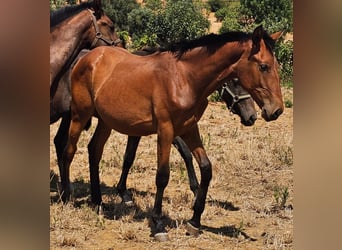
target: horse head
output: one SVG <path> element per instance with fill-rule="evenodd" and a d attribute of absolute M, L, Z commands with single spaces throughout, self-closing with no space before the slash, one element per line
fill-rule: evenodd
<path fill-rule="evenodd" d="M 276 58 L 273 52 L 274 45 L 276 41 L 281 35 L 282 32 L 278 32 L 271 35 L 268 35 L 260 25 L 254 30 L 247 49 L 245 51 L 238 62 L 233 67 L 233 71 L 239 79 L 241 84 L 251 95 L 258 105 L 262 110 L 262 117 L 267 121 L 275 120 L 283 113 L 284 107 L 280 86 L 279 74 L 278 72 L 279 66 Z"/>
<path fill-rule="evenodd" d="M 93 28 L 89 30 L 94 38 L 91 44 L 90 48 L 93 48 L 99 46 L 115 46 L 124 47 L 124 45 L 115 31 L 115 27 L 114 24 L 108 16 L 103 13 L 102 9 L 98 9 L 100 5 L 95 3 L 100 1 L 95 1 L 94 4 L 93 11 L 90 10 L 92 16 Z"/>

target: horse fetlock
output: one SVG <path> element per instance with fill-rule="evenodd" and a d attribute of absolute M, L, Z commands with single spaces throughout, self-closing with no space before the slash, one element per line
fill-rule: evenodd
<path fill-rule="evenodd" d="M 128 206 L 133 206 L 134 204 L 132 197 L 130 195 L 127 190 L 123 191 L 119 191 L 119 194 L 121 198 L 123 203 Z"/>

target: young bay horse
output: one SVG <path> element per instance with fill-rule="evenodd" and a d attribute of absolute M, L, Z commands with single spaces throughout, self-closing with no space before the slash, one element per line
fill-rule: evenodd
<path fill-rule="evenodd" d="M 115 45 L 121 42 L 114 30 L 114 23 L 103 12 L 101 5 L 101 0 L 95 0 L 91 2 L 85 2 L 78 5 L 67 6 L 51 13 L 50 18 L 50 97 L 53 97 L 56 91 L 59 80 L 69 68 L 71 64 L 82 49 L 91 49 L 98 46 L 105 45 Z"/>
<path fill-rule="evenodd" d="M 242 87 L 239 83 L 238 79 L 236 77 L 220 86 L 217 90 L 219 93 L 220 97 L 226 104 L 230 112 L 238 115 L 242 124 L 246 126 L 252 126 L 257 118 L 257 112 L 255 108 L 253 99 L 250 96 Z M 131 196 L 127 190 L 127 179 L 129 171 L 135 159 L 136 153 L 141 137 L 137 136 L 129 136 L 128 139 L 123 161 L 122 172 L 117 187 L 118 192 L 123 202 L 127 205 L 132 205 L 133 201 Z M 185 162 L 189 180 L 190 188 L 196 198 L 196 196 L 199 185 L 195 172 L 193 164 L 191 152 L 183 140 L 178 136 L 176 136 L 172 143 L 176 148 Z"/>
<path fill-rule="evenodd" d="M 156 240 L 163 241 L 169 239 L 162 218 L 162 201 L 164 190 L 168 183 L 170 171 L 169 158 L 172 141 L 176 136 L 180 136 L 190 149 L 200 168 L 201 179 L 193 209 L 193 216 L 187 223 L 188 233 L 194 235 L 199 233 L 201 216 L 204 210 L 206 197 L 212 174 L 212 167 L 202 144 L 197 124 L 208 104 L 207 97 L 221 84 L 223 79 L 238 78 L 242 86 L 246 89 L 262 110 L 261 115 L 267 121 L 275 120 L 283 113 L 284 107 L 280 86 L 277 61 L 272 50 L 281 32 L 270 35 L 259 25 L 252 33 L 230 32 L 219 35 L 211 34 L 194 40 L 180 42 L 171 47 L 169 51 L 154 54 L 150 56 L 136 56 L 121 48 L 105 46 L 95 48 L 76 63 L 71 76 L 72 87 L 71 120 L 67 145 L 60 163 L 63 198 L 67 199 L 70 194 L 69 168 L 77 148 L 77 142 L 84 127 L 93 115 L 98 118 L 98 125 L 88 147 L 92 190 L 98 190 L 97 197 L 101 200 L 98 175 L 98 165 L 102 155 L 104 145 L 108 138 L 112 129 L 130 136 L 144 136 L 157 133 L 157 154 L 156 193 L 152 216 L 154 224 L 154 235 Z"/>
<path fill-rule="evenodd" d="M 61 159 L 63 151 L 67 142 L 68 130 L 69 130 L 70 120 L 71 85 L 70 80 L 71 69 L 78 59 L 87 54 L 90 50 L 82 50 L 77 57 L 75 61 L 69 69 L 63 76 L 59 82 L 56 93 L 50 101 L 50 124 L 51 124 L 62 118 L 60 125 L 54 139 L 55 149 L 56 149 L 57 159 Z M 257 113 L 254 104 L 254 102 L 248 93 L 240 86 L 238 79 L 234 79 L 225 83 L 217 89 L 221 98 L 226 104 L 230 112 L 238 115 L 242 124 L 246 126 L 252 126 L 257 118 Z M 129 136 L 125 153 L 122 172 L 117 188 L 122 200 L 128 205 L 132 204 L 133 202 L 131 197 L 127 191 L 126 184 L 128 173 L 134 161 L 136 152 L 140 139 L 140 137 Z M 190 188 L 195 196 L 199 185 L 195 173 L 192 161 L 192 156 L 190 151 L 182 139 L 178 135 L 172 143 L 180 153 L 185 163 L 187 170 L 190 184 Z M 157 52 L 157 48 L 151 48 L 132 52 L 135 54 L 142 55 L 148 55 Z"/>

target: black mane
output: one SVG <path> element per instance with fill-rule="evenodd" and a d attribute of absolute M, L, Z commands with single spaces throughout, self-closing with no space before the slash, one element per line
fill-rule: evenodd
<path fill-rule="evenodd" d="M 184 40 L 173 44 L 169 46 L 168 50 L 174 53 L 177 58 L 181 58 L 183 54 L 195 48 L 200 47 L 206 47 L 209 53 L 211 53 L 215 51 L 222 46 L 228 42 L 233 42 L 235 41 L 244 42 L 252 38 L 252 33 L 248 33 L 236 31 L 231 32 L 227 32 L 222 34 L 209 34 L 193 40 Z M 265 42 L 268 50 L 273 51 L 275 45 L 275 41 L 268 35 L 266 31 L 264 31 L 263 39 Z"/>
<path fill-rule="evenodd" d="M 84 2 L 78 5 L 67 6 L 50 13 L 50 28 L 51 28 L 55 26 L 68 18 L 80 12 L 85 9 L 87 9 L 93 7 L 93 2 Z"/>

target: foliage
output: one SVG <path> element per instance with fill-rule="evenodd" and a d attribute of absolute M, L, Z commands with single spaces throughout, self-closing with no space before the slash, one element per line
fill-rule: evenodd
<path fill-rule="evenodd" d="M 240 11 L 240 7 L 239 3 L 233 3 L 228 7 L 221 9 L 218 11 L 217 12 L 219 16 L 222 13 L 223 18 L 222 25 L 219 31 L 221 33 L 227 32 L 230 31 L 234 31 L 243 30 L 243 26 L 241 25 L 239 21 Z"/>
<path fill-rule="evenodd" d="M 202 4 L 197 3 L 197 1 L 172 0 L 166 2 L 165 8 L 158 8 L 161 6 L 161 1 L 155 0 L 149 0 L 144 7 L 132 10 L 128 15 L 129 32 L 132 37 L 133 45 L 134 49 L 138 49 L 145 45 L 166 47 L 173 42 L 185 39 L 192 39 L 205 34 L 207 31 L 209 26 L 209 22 L 202 14 Z"/>
<path fill-rule="evenodd" d="M 171 43 L 177 41 L 185 39 L 193 39 L 206 33 L 209 27 L 209 22 L 202 14 L 200 8 L 191 1 L 177 0 L 179 1 L 168 1 L 165 8 L 158 13 L 154 21 L 154 24 L 150 26 L 151 32 L 156 34 L 158 38 L 158 43 L 162 46 L 166 46 Z"/>
<path fill-rule="evenodd" d="M 104 11 L 109 18 L 115 23 L 117 31 L 118 30 L 127 30 L 129 29 L 128 20 L 128 13 L 137 8 L 139 8 L 140 5 L 135 1 L 137 0 L 103 0 L 103 7 Z"/>
<path fill-rule="evenodd" d="M 128 15 L 128 19 L 129 33 L 132 34 L 132 38 L 135 39 L 141 37 L 143 37 L 146 33 L 146 28 L 153 22 L 154 18 L 154 14 L 152 10 L 148 8 L 143 7 L 141 8 L 133 9 Z"/>
<path fill-rule="evenodd" d="M 63 0 L 50 0 L 50 11 L 54 11 L 60 8 L 65 6 L 65 1 Z"/>
<path fill-rule="evenodd" d="M 262 24 L 270 32 L 274 32 L 285 29 L 288 31 L 293 31 L 293 4 L 292 0 L 280 0 L 276 1 L 270 0 L 241 0 L 241 15 L 245 17 L 244 20 L 253 20 L 253 22 L 257 24 Z"/>
<path fill-rule="evenodd" d="M 158 11 L 158 10 L 162 9 L 163 5 L 161 0 L 146 0 L 145 3 L 145 7 L 154 11 Z"/>
<path fill-rule="evenodd" d="M 210 9 L 213 12 L 219 11 L 217 10 L 221 9 L 225 7 L 225 2 L 226 2 L 228 1 L 220 0 L 208 0 L 208 5 L 209 3 Z"/>
<path fill-rule="evenodd" d="M 275 54 L 280 65 L 280 75 L 281 81 L 283 86 L 292 87 L 293 87 L 293 78 L 292 80 L 293 74 L 293 41 L 288 41 L 284 42 L 280 42 L 276 43 Z"/>
<path fill-rule="evenodd" d="M 289 197 L 289 194 L 288 187 L 280 186 L 276 185 L 274 188 L 274 193 L 273 195 L 275 199 L 277 207 L 278 205 L 279 207 L 280 208 L 285 208 L 285 205 Z"/>

